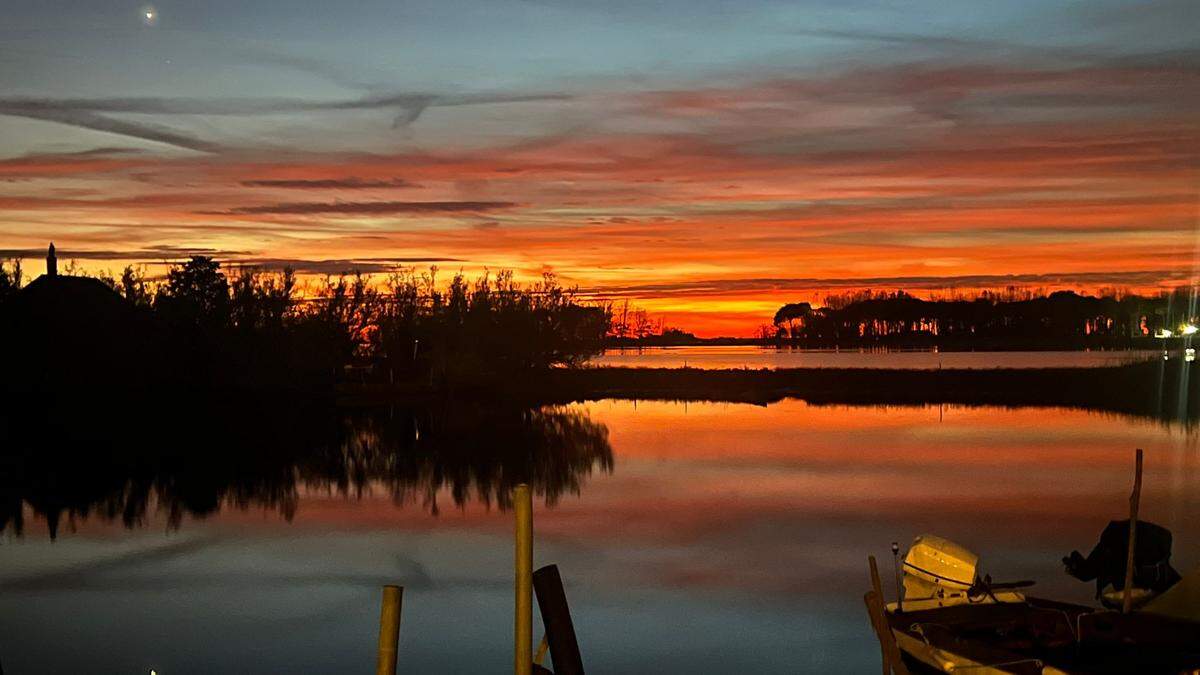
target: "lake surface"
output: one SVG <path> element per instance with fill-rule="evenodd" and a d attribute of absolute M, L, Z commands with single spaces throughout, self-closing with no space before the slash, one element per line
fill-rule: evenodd
<path fill-rule="evenodd" d="M 588 363 L 595 366 L 620 366 L 624 367 L 722 369 L 739 368 L 841 368 L 954 369 L 1082 367 L 1112 366 L 1161 358 L 1161 350 L 1086 351 L 954 352 L 926 350 L 885 351 L 881 350 L 815 350 L 766 348 L 746 345 L 730 346 L 705 346 L 653 347 L 641 349 L 609 350 Z"/>
<path fill-rule="evenodd" d="M 931 531 L 961 542 L 981 555 L 981 569 L 999 580 L 1037 578 L 1041 594 L 1088 602 L 1094 586 L 1067 578 L 1058 559 L 1073 549 L 1090 550 L 1106 522 L 1126 514 L 1135 446 L 1146 449 L 1143 516 L 1174 530 L 1176 567 L 1184 572 L 1200 565 L 1200 453 L 1195 429 L 1080 409 L 814 406 L 792 399 L 766 406 L 605 400 L 465 423 L 393 412 L 353 424 L 315 460 L 306 455 L 276 468 L 235 466 L 227 477 L 209 463 L 156 469 L 104 487 L 94 469 L 78 478 L 78 494 L 62 500 L 63 479 L 48 462 L 14 520 L 11 500 L 0 548 L 0 658 L 9 673 L 304 673 L 369 672 L 373 664 L 381 583 L 405 585 L 400 672 L 511 673 L 512 519 L 502 506 L 514 472 L 537 485 L 535 564 L 558 563 L 563 575 L 589 673 L 878 673 L 878 651 L 863 609 L 867 554 L 876 554 L 890 580 L 889 544 Z M 501 456 L 495 463 L 464 458 L 490 446 Z M 519 466 L 507 446 L 523 447 Z M 46 515 L 57 521 L 52 542 Z"/>

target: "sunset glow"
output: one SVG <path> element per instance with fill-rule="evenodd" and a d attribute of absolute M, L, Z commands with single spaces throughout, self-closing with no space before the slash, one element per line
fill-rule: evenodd
<path fill-rule="evenodd" d="M 1004 287 L 1154 290 L 1195 280 L 1200 172 L 1200 67 L 1195 46 L 1196 5 L 1163 1 L 1175 10 L 1157 13 L 1114 4 L 1019 3 L 985 12 L 933 3 L 901 13 L 767 3 L 754 9 L 716 2 L 595 13 L 585 5 L 506 2 L 463 6 L 449 14 L 383 5 L 350 12 L 331 6 L 292 16 L 286 3 L 260 3 L 225 22 L 182 6 L 142 10 L 154 32 L 92 7 L 56 12 L 47 2 L 18 15 L 6 28 L 0 74 L 0 258 L 25 257 L 28 271 L 40 274 L 40 250 L 53 238 L 63 260 L 91 270 L 167 262 L 193 252 L 316 274 L 357 268 L 381 276 L 398 264 L 479 273 L 508 267 L 527 281 L 550 269 L 591 297 L 630 299 L 671 324 L 705 335 L 750 335 L 783 301 L 818 300 L 829 291 L 873 286 L 924 293 Z M 287 35 L 274 28 L 286 15 Z"/>
<path fill-rule="evenodd" d="M 1200 0 L 348 0 L 8 0 L 0 17 L 0 625 L 0 673 L 221 673 L 442 672 L 723 674 L 996 671 L 1200 673 L 1200 517 Z"/>

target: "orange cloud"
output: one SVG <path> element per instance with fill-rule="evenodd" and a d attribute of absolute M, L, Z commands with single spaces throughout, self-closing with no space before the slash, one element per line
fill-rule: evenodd
<path fill-rule="evenodd" d="M 755 78 L 752 74 L 705 86 L 576 98 L 596 109 L 590 122 L 573 131 L 467 149 L 448 143 L 438 151 L 346 152 L 232 150 L 207 156 L 96 153 L 32 156 L 0 161 L 1 218 L 0 235 L 10 248 L 35 248 L 54 238 L 65 256 L 94 249 L 139 251 L 164 246 L 244 252 L 227 257 L 266 260 L 456 260 L 467 273 L 507 267 L 530 279 L 548 267 L 595 297 L 630 297 L 676 325 L 703 334 L 748 334 L 786 300 L 817 299 L 829 289 L 866 285 L 975 288 L 1007 282 L 1089 290 L 1116 284 L 1144 291 L 1195 281 L 1200 145 L 1200 70 L 1191 57 L 1165 54 L 1090 63 L 956 64 L 934 61 L 887 67 L 861 67 L 823 76 Z"/>

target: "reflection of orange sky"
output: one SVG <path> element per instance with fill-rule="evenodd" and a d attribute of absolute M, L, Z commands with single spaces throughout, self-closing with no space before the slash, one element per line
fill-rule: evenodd
<path fill-rule="evenodd" d="M 1200 478 L 1196 437 L 1146 421 L 1066 409 L 937 408 L 812 406 L 789 400 L 763 407 L 742 404 L 605 401 L 585 404 L 593 420 L 607 426 L 617 462 L 613 476 L 594 475 L 585 482 L 581 498 L 567 495 L 553 508 L 537 505 L 538 533 L 558 541 L 669 539 L 683 541 L 779 519 L 802 518 L 894 522 L 901 528 L 937 519 L 950 529 L 969 531 L 983 523 L 1002 531 L 1020 530 L 1024 536 L 1054 537 L 1066 523 L 1102 522 L 1120 516 L 1129 491 L 1133 447 L 1147 449 L 1144 514 L 1180 532 L 1193 533 L 1191 545 L 1200 553 L 1200 531 L 1187 516 L 1200 506 L 1195 488 Z M 455 508 L 448 492 L 437 494 L 442 514 L 432 517 L 422 505 L 420 493 L 396 506 L 384 488 L 376 485 L 362 501 L 323 491 L 305 491 L 293 526 L 341 529 L 397 529 L 420 532 L 450 529 L 482 530 L 502 536 L 511 526 L 510 515 L 474 502 Z M 277 514 L 228 509 L 218 517 L 223 527 L 278 528 Z"/>
<path fill-rule="evenodd" d="M 806 597 L 821 589 L 861 590 L 858 572 L 867 551 L 886 556 L 887 543 L 930 531 L 963 543 L 991 561 L 1012 551 L 1037 552 L 1037 561 L 1005 562 L 1007 574 L 1026 574 L 1086 602 L 1091 590 L 1060 575 L 1057 558 L 1075 548 L 1087 548 L 1107 521 L 1124 516 L 1131 480 L 1133 447 L 1147 449 L 1142 516 L 1174 530 L 1175 559 L 1184 570 L 1200 560 L 1198 437 L 1148 421 L 1063 409 L 936 408 L 811 406 L 790 400 L 770 405 L 604 401 L 585 404 L 593 421 L 606 425 L 615 454 L 614 473 L 590 475 L 578 496 L 566 494 L 556 506 L 535 505 L 538 562 L 566 562 L 583 583 L 702 589 L 736 588 Z M 459 508 L 446 490 L 436 494 L 441 514 L 431 515 L 419 490 L 397 504 L 384 486 L 376 485 L 360 498 L 317 490 L 303 490 L 291 523 L 276 512 L 230 507 L 206 519 L 185 519 L 181 534 L 194 536 L 202 531 L 250 543 L 279 537 L 361 541 L 355 536 L 404 536 L 415 552 L 441 559 L 474 550 L 466 561 L 442 561 L 448 574 L 479 561 L 492 561 L 489 574 L 506 574 L 513 516 L 472 501 Z M 93 517 L 59 540 L 85 538 L 115 545 L 132 535 Z M 45 530 L 30 513 L 27 541 Z M 163 528 L 161 515 L 144 524 L 151 529 Z"/>
<path fill-rule="evenodd" d="M 1115 68 L 929 68 L 913 72 L 871 71 L 800 80 L 755 79 L 719 86 L 615 94 L 593 104 L 612 107 L 612 124 L 582 127 L 576 132 L 468 148 L 447 141 L 435 151 L 343 152 L 241 150 L 216 154 L 104 151 L 90 154 L 44 153 L 0 159 L 0 237 L 7 249 L 36 250 L 54 238 L 66 262 L 76 253 L 83 268 L 100 269 L 177 257 L 178 248 L 207 250 L 226 260 L 257 260 L 328 269 L 415 259 L 472 275 L 508 267 L 528 281 L 550 268 L 594 298 L 629 298 L 672 324 L 705 335 L 750 334 L 785 301 L 818 300 L 831 291 L 864 286 L 930 293 L 950 288 L 969 291 L 1006 285 L 1007 275 L 1029 275 L 1021 285 L 1094 291 L 1110 285 L 1148 292 L 1193 279 L 1200 131 L 1191 98 L 1196 73 L 1163 64 Z M 928 111 L 933 100 L 990 102 L 970 113 Z M 1027 98 L 1052 94 L 1071 113 L 1021 108 Z M 864 93 L 851 101 L 823 95 L 846 88 Z M 30 259 L 27 269 L 39 274 L 41 261 Z"/>

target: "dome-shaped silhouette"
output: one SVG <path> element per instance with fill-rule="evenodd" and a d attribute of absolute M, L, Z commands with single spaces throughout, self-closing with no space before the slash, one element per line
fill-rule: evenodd
<path fill-rule="evenodd" d="M 0 346 L 8 357 L 8 386 L 31 390 L 63 391 L 70 388 L 111 388 L 133 383 L 148 371 L 152 329 L 147 317 L 103 282 L 95 278 L 57 275 L 54 266 L 54 250 L 51 246 L 47 259 L 47 274 L 38 277 L 0 307 L 0 322 L 11 328 L 0 335 Z"/>

